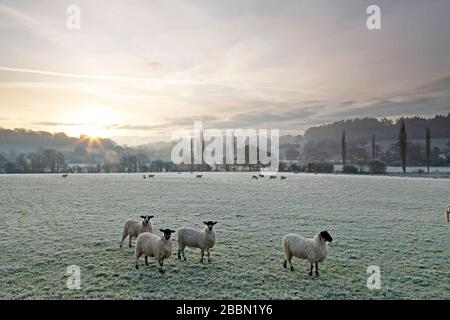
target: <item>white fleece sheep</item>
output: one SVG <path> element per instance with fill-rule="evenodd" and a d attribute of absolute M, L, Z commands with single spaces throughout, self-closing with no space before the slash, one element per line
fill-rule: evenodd
<path fill-rule="evenodd" d="M 210 249 L 213 248 L 216 242 L 215 231 L 214 233 L 213 226 L 218 222 L 208 221 L 203 223 L 207 226 L 202 230 L 198 230 L 186 227 L 183 227 L 177 230 L 178 238 L 178 259 L 182 260 L 181 259 L 181 254 L 186 261 L 185 252 L 184 254 L 185 247 L 200 248 L 201 252 L 201 257 L 200 262 L 202 262 L 203 264 L 204 252 L 206 249 L 208 257 L 208 262 L 211 262 Z"/>
<path fill-rule="evenodd" d="M 282 237 L 282 243 L 284 251 L 284 261 L 283 266 L 287 269 L 287 263 L 289 263 L 291 271 L 294 271 L 291 261 L 293 256 L 308 260 L 310 264 L 310 270 L 309 275 L 312 276 L 314 264 L 316 268 L 315 274 L 319 276 L 318 267 L 318 263 L 324 261 L 327 256 L 327 241 L 332 243 L 332 238 L 327 231 L 323 231 L 315 235 L 313 239 L 305 238 L 299 235 L 293 234 L 287 234 Z"/>
<path fill-rule="evenodd" d="M 122 248 L 123 242 L 126 237 L 129 236 L 129 247 L 131 247 L 131 241 L 133 237 L 138 237 L 138 235 L 144 232 L 152 232 L 152 225 L 150 219 L 154 217 L 155 216 L 143 215 L 140 217 L 144 220 L 141 222 L 134 220 L 128 220 L 125 224 L 120 245 L 121 249 Z"/>
<path fill-rule="evenodd" d="M 172 252 L 172 244 L 170 238 L 172 233 L 176 232 L 174 230 L 166 229 L 159 229 L 164 234 L 160 236 L 147 232 L 142 233 L 138 236 L 136 244 L 134 256 L 135 256 L 135 266 L 138 270 L 138 261 L 141 255 L 145 255 L 145 263 L 148 267 L 148 257 L 155 257 L 159 264 L 159 270 L 162 274 L 164 272 L 163 265 L 164 259 L 170 257 Z"/>

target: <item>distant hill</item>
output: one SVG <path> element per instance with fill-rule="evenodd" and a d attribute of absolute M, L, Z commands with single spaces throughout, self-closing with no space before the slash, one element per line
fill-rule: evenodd
<path fill-rule="evenodd" d="M 377 140 L 396 140 L 398 135 L 399 125 L 399 120 L 394 121 L 384 118 L 380 120 L 372 118 L 343 120 L 332 123 L 310 128 L 305 131 L 305 139 L 317 141 L 326 140 L 331 140 L 336 141 L 340 139 L 342 131 L 346 130 L 346 136 L 348 141 L 370 141 L 372 134 L 376 135 Z M 425 135 L 425 129 L 429 126 L 433 138 L 450 138 L 450 113 L 446 116 L 436 116 L 433 118 L 427 119 L 419 117 L 404 118 L 408 136 L 408 139 L 423 139 Z"/>
<path fill-rule="evenodd" d="M 113 140 L 100 138 L 98 139 L 92 139 L 87 136 L 81 136 L 78 138 L 68 136 L 64 133 L 51 133 L 43 131 L 36 131 L 24 129 L 8 129 L 0 128 L 0 152 L 9 152 L 12 150 L 16 152 L 34 152 L 37 148 L 54 149 L 61 151 L 73 150 L 77 147 L 92 149 L 112 150 L 117 148 L 117 144 Z"/>

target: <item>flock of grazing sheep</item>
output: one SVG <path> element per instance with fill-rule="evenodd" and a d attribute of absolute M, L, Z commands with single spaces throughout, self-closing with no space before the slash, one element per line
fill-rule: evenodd
<path fill-rule="evenodd" d="M 213 227 L 218 222 L 210 221 L 204 221 L 205 226 L 203 230 L 199 230 L 187 227 L 182 227 L 176 231 L 171 229 L 160 229 L 161 235 L 154 234 L 151 223 L 152 215 L 141 215 L 142 221 L 132 220 L 128 220 L 125 224 L 120 245 L 121 249 L 126 238 L 129 237 L 129 247 L 132 247 L 131 242 L 133 238 L 137 238 L 134 254 L 135 260 L 135 268 L 139 268 L 138 261 L 143 254 L 145 258 L 145 263 L 148 267 L 148 257 L 154 257 L 159 264 L 159 272 L 164 273 L 163 265 L 165 259 L 169 258 L 172 253 L 172 244 L 171 237 L 172 233 L 177 233 L 178 252 L 178 259 L 186 261 L 185 250 L 186 247 L 199 248 L 201 252 L 201 257 L 200 262 L 203 263 L 205 251 L 208 257 L 208 262 L 211 262 L 210 250 L 216 245 L 216 236 Z M 318 263 L 324 261 L 327 256 L 327 242 L 332 242 L 332 236 L 326 231 L 322 231 L 316 235 L 311 239 L 305 238 L 299 235 L 290 233 L 282 236 L 282 243 L 284 254 L 284 260 L 283 265 L 285 269 L 289 263 L 291 271 L 295 271 L 292 265 L 292 257 L 308 260 L 311 268 L 309 274 L 312 276 L 314 265 L 315 267 L 315 275 L 319 275 Z"/>

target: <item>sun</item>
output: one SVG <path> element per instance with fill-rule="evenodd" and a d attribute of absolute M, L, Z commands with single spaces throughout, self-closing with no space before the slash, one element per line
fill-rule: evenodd
<path fill-rule="evenodd" d="M 64 130 L 67 133 L 72 136 L 77 136 L 86 135 L 92 138 L 96 138 L 100 137 L 105 138 L 111 137 L 115 131 L 113 126 L 119 118 L 117 114 L 110 108 L 107 108 L 94 105 L 80 107 L 68 113 L 65 118 L 67 118 Z"/>

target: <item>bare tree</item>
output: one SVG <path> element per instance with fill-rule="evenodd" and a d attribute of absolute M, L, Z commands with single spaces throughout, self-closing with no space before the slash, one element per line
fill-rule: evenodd
<path fill-rule="evenodd" d="M 375 160 L 377 156 L 376 153 L 376 138 L 375 134 L 372 134 L 372 146 L 371 144 L 372 150 L 372 160 Z"/>
<path fill-rule="evenodd" d="M 426 129 L 426 156 L 427 172 L 429 175 L 430 169 L 429 171 L 430 167 L 431 147 L 431 136 L 430 129 L 428 126 Z"/>
<path fill-rule="evenodd" d="M 343 166 L 345 166 L 346 162 L 346 137 L 345 130 L 343 130 L 342 133 L 341 143 L 342 161 Z"/>
<path fill-rule="evenodd" d="M 407 134 L 404 120 L 402 117 L 400 120 L 400 125 L 398 145 L 400 158 L 403 173 L 406 173 L 406 165 L 407 145 Z"/>

